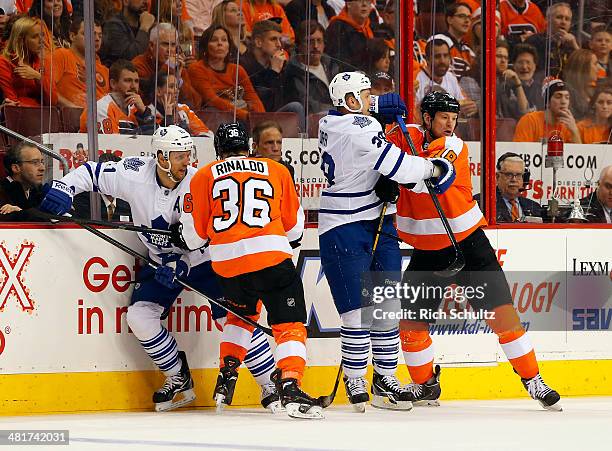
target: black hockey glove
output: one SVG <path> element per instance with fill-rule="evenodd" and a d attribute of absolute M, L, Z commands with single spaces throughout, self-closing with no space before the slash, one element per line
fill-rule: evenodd
<path fill-rule="evenodd" d="M 170 241 L 173 246 L 186 250 L 190 250 L 185 241 L 182 235 L 182 231 L 183 227 L 179 221 L 178 223 L 172 224 L 169 227 L 170 233 L 171 231 Z"/>
<path fill-rule="evenodd" d="M 381 175 L 378 180 L 374 188 L 376 194 L 382 202 L 397 203 L 399 196 L 399 187 L 398 183 L 386 177 Z"/>

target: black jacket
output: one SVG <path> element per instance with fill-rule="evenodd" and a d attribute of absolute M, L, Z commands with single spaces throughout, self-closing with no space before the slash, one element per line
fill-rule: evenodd
<path fill-rule="evenodd" d="M 259 63 L 250 49 L 240 58 L 240 64 L 246 71 L 258 95 L 264 106 L 266 111 L 271 112 L 276 111 L 287 103 L 283 101 L 283 93 L 282 78 L 283 70 L 280 74 L 270 68 L 266 68 Z"/>
<path fill-rule="evenodd" d="M 74 216 L 78 218 L 87 219 L 91 219 L 90 202 L 90 192 L 83 192 L 75 195 L 73 202 Z M 121 220 L 121 216 L 125 216 L 129 217 L 131 222 L 133 220 L 129 204 L 123 200 L 116 198 L 116 207 L 112 218 L 112 222 L 118 222 Z M 102 199 L 100 200 L 101 208 L 100 206 L 101 218 L 103 221 L 107 221 L 107 209 Z"/>
<path fill-rule="evenodd" d="M 148 47 L 149 41 L 149 33 L 138 29 L 133 29 L 128 23 L 122 13 L 112 17 L 103 24 L 103 35 L 102 46 L 100 50 L 100 56 L 101 60 L 106 66 L 110 67 L 112 63 L 119 59 L 131 60 L 140 54 L 144 53 Z"/>
<path fill-rule="evenodd" d="M 326 53 L 340 66 L 339 71 L 346 71 L 367 70 L 367 39 L 365 35 L 357 30 L 349 24 L 341 20 L 335 20 L 327 29 L 325 35 Z"/>
<path fill-rule="evenodd" d="M 496 223 L 512 223 L 512 218 L 511 212 L 508 208 L 499 189 L 496 189 Z M 517 199 L 522 210 L 523 217 L 524 216 L 542 217 L 542 207 L 536 202 L 530 199 L 520 196 Z M 479 201 L 480 197 L 480 193 L 474 196 L 475 200 Z"/>
<path fill-rule="evenodd" d="M 331 99 L 329 95 L 329 88 L 327 84 L 316 76 L 311 72 L 308 73 L 309 86 L 308 91 L 308 97 L 306 95 L 306 80 L 307 73 L 302 65 L 299 61 L 292 59 L 289 63 L 284 73 L 284 91 L 285 95 L 284 99 L 286 103 L 296 101 L 302 104 L 306 107 L 304 99 L 308 98 L 308 109 L 309 114 L 318 113 L 326 111 L 333 108 Z M 326 55 L 322 55 L 321 63 L 329 81 L 340 71 L 337 65 Z"/>
<path fill-rule="evenodd" d="M 7 222 L 38 221 L 42 220 L 32 215 L 25 210 L 32 208 L 37 208 L 40 204 L 43 198 L 42 191 L 42 187 L 35 187 L 30 190 L 29 197 L 27 197 L 21 183 L 8 178 L 0 180 L 0 206 L 7 204 L 13 205 L 21 208 L 23 210 L 7 214 L 0 214 L 0 221 Z"/>
<path fill-rule="evenodd" d="M 296 32 L 301 22 L 308 19 L 307 4 L 307 0 L 293 0 L 287 4 L 284 9 L 288 19 L 292 27 Z M 329 20 L 336 15 L 335 11 L 327 2 L 327 0 L 322 0 L 321 4 L 328 19 Z M 317 7 L 310 1 L 310 14 L 311 20 L 318 21 Z"/>
<path fill-rule="evenodd" d="M 602 206 L 597 197 L 596 192 L 594 192 L 589 195 L 579 200 L 583 209 L 585 215 L 589 223 L 606 223 L 606 218 L 605 213 Z"/>

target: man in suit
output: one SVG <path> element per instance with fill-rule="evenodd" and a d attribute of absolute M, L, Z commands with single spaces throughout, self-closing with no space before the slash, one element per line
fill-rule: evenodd
<path fill-rule="evenodd" d="M 520 222 L 527 216 L 542 217 L 542 209 L 540 205 L 534 201 L 520 195 L 524 189 L 523 175 L 525 174 L 525 164 L 521 157 L 515 153 L 509 152 L 502 155 L 498 160 L 496 166 L 496 222 L 501 223 Z M 478 201 L 481 194 L 478 194 L 473 197 Z"/>
<path fill-rule="evenodd" d="M 593 223 L 612 223 L 612 165 L 602 168 L 598 183 L 598 187 L 594 192 L 580 200 L 581 205 L 588 222 Z"/>

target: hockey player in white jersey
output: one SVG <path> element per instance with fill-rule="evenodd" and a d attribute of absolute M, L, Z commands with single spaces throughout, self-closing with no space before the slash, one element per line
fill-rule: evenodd
<path fill-rule="evenodd" d="M 93 191 L 123 199 L 130 204 L 135 225 L 173 231 L 180 236 L 178 228 L 182 211 L 191 211 L 190 181 L 197 170 L 189 164 L 195 157 L 195 145 L 190 135 L 180 127 L 173 125 L 157 129 L 151 143 L 156 158 L 126 158 L 118 162 L 99 163 L 87 162 L 60 180 L 53 181 L 40 206 L 41 210 L 60 215 L 70 211 L 73 195 L 87 191 Z M 184 288 L 175 281 L 176 276 L 214 300 L 222 299 L 222 293 L 212 269 L 208 251 L 204 248 L 191 251 L 173 245 L 169 237 L 148 233 L 138 233 L 139 237 L 148 250 L 149 257 L 160 265 L 156 271 L 146 266 L 139 271 L 127 315 L 127 322 L 144 349 L 166 377 L 164 385 L 153 394 L 156 411 L 170 410 L 195 400 L 192 381 L 185 353 L 179 350 L 174 338 L 160 322 L 167 317 L 172 305 Z M 255 328 L 245 362 L 262 388 L 262 406 L 274 411 L 279 409 L 280 401 L 270 377 L 275 368 L 274 359 L 267 339 L 261 330 Z M 212 304 L 213 318 L 223 326 L 226 311 Z M 191 215 L 182 215 L 184 222 Z"/>
<path fill-rule="evenodd" d="M 322 193 L 319 215 L 319 238 L 322 267 L 329 284 L 335 304 L 341 318 L 341 341 L 345 388 L 350 401 L 357 411 L 363 411 L 369 398 L 365 377 L 371 343 L 374 371 L 372 386 L 372 406 L 409 411 L 412 407 L 413 394 L 400 384 L 395 375 L 399 352 L 398 319 L 374 318 L 371 291 L 361 283 L 369 278 L 370 283 L 394 285 L 400 281 L 401 259 L 398 242 L 386 235 L 396 235 L 392 218 L 396 205 L 389 205 L 374 255 L 372 251 L 383 206 L 396 200 L 398 195 L 384 188 L 395 184 L 384 182 L 391 179 L 401 184 L 413 184 L 429 179 L 441 193 L 452 184 L 455 176 L 453 166 L 444 159 L 426 159 L 409 155 L 387 141 L 381 124 L 370 114 L 371 110 L 382 123 L 392 123 L 397 114 L 406 114 L 406 107 L 400 97 L 393 93 L 377 97 L 370 97 L 370 80 L 364 74 L 356 72 L 338 73 L 330 83 L 329 92 L 336 110 L 332 110 L 319 122 L 319 146 L 322 156 L 322 168 L 329 184 Z M 399 299 L 385 299 L 379 307 L 386 311 L 399 311 Z"/>

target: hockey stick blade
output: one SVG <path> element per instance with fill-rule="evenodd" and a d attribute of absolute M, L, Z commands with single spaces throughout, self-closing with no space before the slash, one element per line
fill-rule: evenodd
<path fill-rule="evenodd" d="M 322 408 L 326 408 L 330 406 L 335 398 L 338 389 L 343 366 L 341 362 L 340 364 L 332 392 L 328 395 L 323 395 L 318 397 L 317 400 L 319 404 Z"/>

